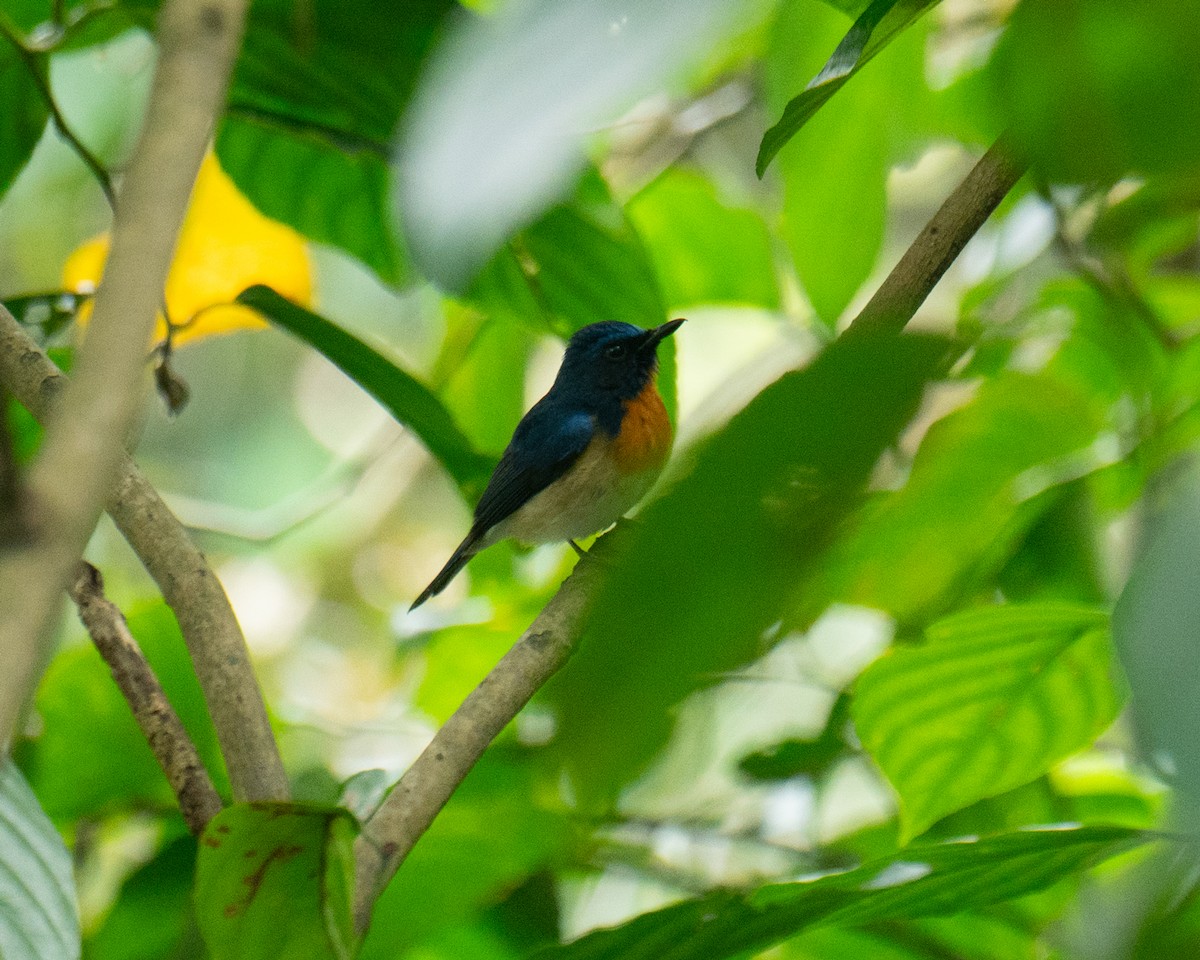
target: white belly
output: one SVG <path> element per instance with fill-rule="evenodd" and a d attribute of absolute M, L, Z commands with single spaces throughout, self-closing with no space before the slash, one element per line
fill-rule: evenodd
<path fill-rule="evenodd" d="M 649 491 L 662 468 L 651 469 L 632 474 L 621 474 L 607 453 L 607 448 L 612 441 L 606 437 L 598 437 L 588 447 L 568 472 L 532 498 L 510 516 L 493 527 L 484 538 L 482 547 L 508 537 L 530 545 L 585 537 L 603 530 L 617 521 Z"/>

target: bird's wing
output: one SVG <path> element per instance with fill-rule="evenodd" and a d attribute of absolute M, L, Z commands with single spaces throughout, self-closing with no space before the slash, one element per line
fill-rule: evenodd
<path fill-rule="evenodd" d="M 534 496 L 562 476 L 579 457 L 594 437 L 596 428 L 594 416 L 581 412 L 565 413 L 551 405 L 544 406 L 536 404 L 520 423 L 494 472 L 476 509 L 473 530 L 481 534 L 513 513 Z"/>

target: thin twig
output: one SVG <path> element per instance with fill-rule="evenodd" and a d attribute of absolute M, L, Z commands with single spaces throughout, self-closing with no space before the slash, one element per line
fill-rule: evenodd
<path fill-rule="evenodd" d="M 126 456 L 119 467 L 119 479 L 106 509 L 158 586 L 177 619 L 210 711 L 236 800 L 287 800 L 289 787 L 240 626 L 220 582 L 183 527 L 135 465 Z M 36 419 L 44 421 L 67 380 L 7 311 L 0 305 L 0 381 Z"/>
<path fill-rule="evenodd" d="M 849 328 L 858 334 L 867 333 L 898 332 L 903 329 L 962 250 L 1024 174 L 1027 166 L 1013 151 L 1007 137 L 1002 136 L 986 153 L 933 216 Z"/>
<path fill-rule="evenodd" d="M 0 33 L 13 45 L 38 89 L 57 131 L 68 143 L 97 181 L 110 207 L 115 210 L 116 198 L 112 179 L 107 169 L 76 135 L 67 122 L 54 96 L 50 85 L 48 65 L 44 63 L 46 56 L 43 52 L 29 49 L 5 19 L 0 18 Z"/>
<path fill-rule="evenodd" d="M 112 245 L 104 277 L 96 294 L 94 314 L 71 380 L 47 427 L 44 444 L 28 475 L 28 503 L 34 523 L 29 545 L 0 558 L 0 649 L 5 650 L 6 669 L 0 672 L 0 742 L 8 743 L 21 708 L 34 688 L 41 664 L 46 663 L 64 591 L 121 469 L 125 444 L 144 397 L 144 346 L 150 341 L 164 284 L 193 185 L 223 101 L 244 25 L 247 0 L 168 0 L 161 9 L 158 32 L 159 56 L 143 130 L 124 181 L 115 217 Z"/>
<path fill-rule="evenodd" d="M 591 594 L 597 561 L 585 557 L 521 638 L 455 712 L 364 825 L 355 847 L 356 873 L 355 918 L 359 931 L 367 929 L 374 901 L 495 736 L 511 722 L 539 688 L 565 664 L 575 648 Z M 1009 153 L 1003 138 L 980 161 L 930 221 L 853 324 L 853 331 L 898 332 L 907 324 L 954 259 L 1023 173 L 1024 166 Z"/>
<path fill-rule="evenodd" d="M 178 800 L 181 812 L 190 832 L 198 836 L 213 816 L 222 809 L 221 801 L 190 737 L 168 699 L 153 670 L 133 636 L 121 611 L 105 597 L 102 577 L 96 568 L 87 563 L 81 563 L 69 592 L 96 648 L 111 670 L 114 679 Z"/>

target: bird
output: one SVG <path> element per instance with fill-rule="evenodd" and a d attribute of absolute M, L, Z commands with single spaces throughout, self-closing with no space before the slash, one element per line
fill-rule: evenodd
<path fill-rule="evenodd" d="M 585 325 L 569 339 L 559 371 L 549 391 L 520 420 L 475 509 L 472 527 L 439 573 L 411 605 L 410 612 L 441 592 L 476 553 L 507 537 L 528 545 L 567 541 L 580 553 L 576 540 L 610 527 L 643 498 L 662 471 L 672 447 L 673 429 L 657 385 L 657 347 L 686 321 L 678 318 L 649 329 L 616 320 Z"/>

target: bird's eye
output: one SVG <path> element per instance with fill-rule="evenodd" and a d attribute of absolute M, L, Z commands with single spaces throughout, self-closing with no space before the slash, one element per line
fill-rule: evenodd
<path fill-rule="evenodd" d="M 604 353 L 606 359 L 615 361 L 623 358 L 626 353 L 626 346 L 622 343 L 616 343 L 605 348 Z"/>

